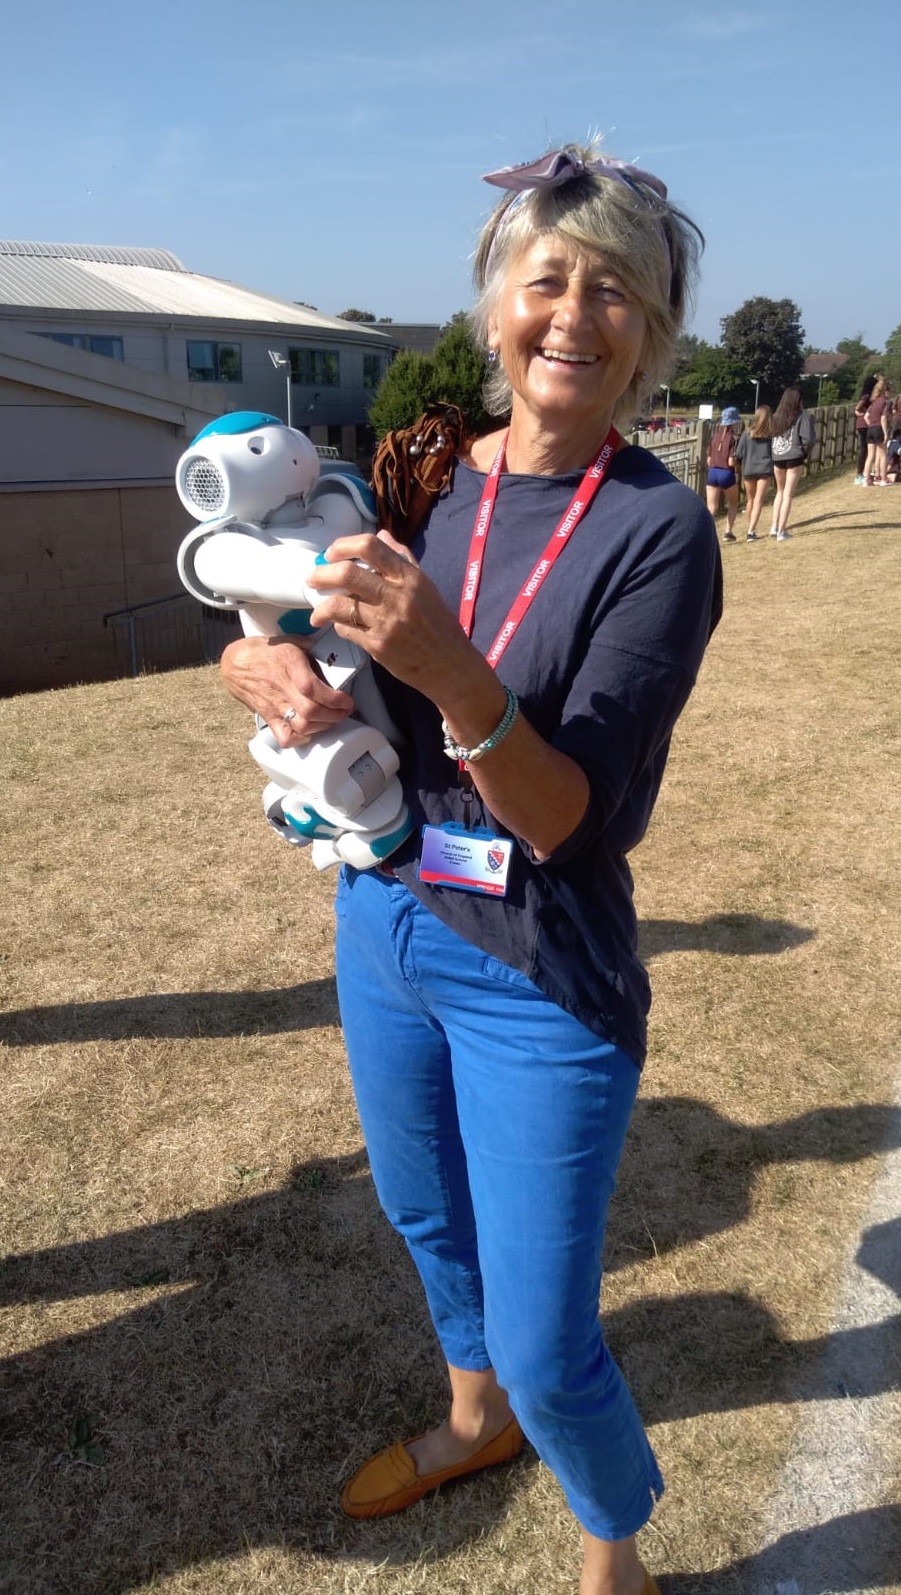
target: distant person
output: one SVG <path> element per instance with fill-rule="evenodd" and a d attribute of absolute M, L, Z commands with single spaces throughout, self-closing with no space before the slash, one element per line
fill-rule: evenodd
<path fill-rule="evenodd" d="M 738 510 L 739 495 L 735 451 L 742 419 L 736 407 L 728 406 L 723 410 L 720 421 L 711 436 L 707 454 L 706 500 L 709 513 L 715 518 L 724 499 L 727 521 L 724 541 L 735 542 L 734 526 Z"/>
<path fill-rule="evenodd" d="M 867 446 L 867 454 L 864 466 L 864 486 L 885 485 L 886 457 L 886 447 L 889 427 L 893 417 L 893 405 L 890 391 L 884 379 L 880 377 L 875 382 L 865 414 Z"/>
<path fill-rule="evenodd" d="M 854 412 L 857 437 L 857 473 L 854 485 L 864 486 L 868 485 L 866 471 L 868 448 L 866 413 L 870 403 L 874 387 L 878 378 L 878 373 L 871 373 L 864 382 Z"/>
<path fill-rule="evenodd" d="M 735 458 L 739 464 L 746 493 L 746 511 L 748 518 L 747 542 L 759 540 L 757 530 L 768 488 L 774 477 L 771 440 L 772 434 L 772 413 L 769 406 L 761 405 L 756 410 L 748 429 L 741 433 L 735 451 Z"/>
<path fill-rule="evenodd" d="M 774 500 L 773 519 L 770 535 L 781 541 L 789 540 L 788 523 L 797 486 L 803 474 L 804 465 L 816 440 L 816 430 L 812 419 L 804 408 L 800 389 L 795 385 L 785 390 L 772 418 L 772 451 L 776 491 Z"/>
<path fill-rule="evenodd" d="M 886 452 L 886 467 L 885 476 L 887 485 L 897 483 L 901 469 L 901 419 L 894 423 L 891 436 L 888 442 Z"/>

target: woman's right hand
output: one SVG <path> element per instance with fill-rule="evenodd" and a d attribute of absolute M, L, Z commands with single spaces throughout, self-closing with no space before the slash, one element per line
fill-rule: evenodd
<path fill-rule="evenodd" d="M 285 748 L 304 745 L 319 733 L 333 729 L 352 713 L 355 704 L 348 693 L 332 688 L 321 678 L 307 652 L 292 639 L 283 637 L 270 638 L 254 636 L 240 638 L 226 647 L 221 658 L 221 668 L 224 684 L 231 695 L 265 720 L 279 745 Z M 284 718 L 288 710 L 295 710 L 293 717 Z"/>

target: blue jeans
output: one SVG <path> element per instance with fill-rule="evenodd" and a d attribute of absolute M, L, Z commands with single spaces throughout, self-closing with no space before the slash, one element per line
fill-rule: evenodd
<path fill-rule="evenodd" d="M 378 1196 L 391 1223 L 404 1237 L 424 1285 L 432 1318 L 447 1362 L 464 1370 L 494 1369 L 529 1440 L 560 1482 L 579 1524 L 606 1541 L 627 1538 L 645 1523 L 664 1484 L 625 1381 L 604 1343 L 597 1314 L 606 1213 L 640 1075 L 636 1063 L 546 998 L 524 975 L 486 955 L 448 929 L 396 879 L 344 869 L 336 899 L 338 992 L 352 1078 Z"/>

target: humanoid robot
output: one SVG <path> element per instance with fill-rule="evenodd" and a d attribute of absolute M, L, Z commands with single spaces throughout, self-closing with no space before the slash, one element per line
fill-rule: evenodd
<path fill-rule="evenodd" d="M 412 829 L 398 776 L 397 734 L 375 683 L 367 653 L 329 628 L 313 629 L 309 615 L 320 597 L 306 580 L 335 538 L 376 528 L 375 501 L 363 479 L 348 472 L 321 474 L 318 454 L 305 435 L 263 412 L 240 412 L 219 418 L 201 431 L 178 462 L 175 485 L 182 503 L 199 524 L 184 539 L 176 559 L 182 583 L 202 603 L 223 609 L 238 609 L 245 634 L 299 638 L 327 683 L 352 694 L 357 708 L 347 720 L 301 747 L 281 748 L 268 726 L 261 725 L 248 748 L 268 779 L 262 802 L 267 818 L 280 835 L 297 845 L 311 845 L 312 862 L 319 870 L 346 861 L 363 870 L 374 866 L 396 849 Z"/>

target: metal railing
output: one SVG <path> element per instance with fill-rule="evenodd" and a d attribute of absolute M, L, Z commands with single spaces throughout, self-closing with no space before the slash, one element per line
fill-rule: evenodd
<path fill-rule="evenodd" d="M 103 626 L 111 631 L 118 661 L 124 673 L 133 677 L 218 660 L 226 644 L 235 638 L 239 622 L 237 611 L 224 611 L 200 604 L 186 592 L 182 592 L 109 612 L 103 615 Z"/>

